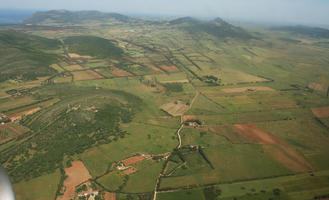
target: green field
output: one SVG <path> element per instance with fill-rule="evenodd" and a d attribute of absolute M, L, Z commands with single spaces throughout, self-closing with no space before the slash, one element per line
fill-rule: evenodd
<path fill-rule="evenodd" d="M 161 171 L 163 164 L 163 162 L 148 161 L 144 161 L 136 165 L 136 167 L 138 170 L 137 172 L 129 176 L 128 180 L 125 186 L 122 191 L 124 192 L 131 193 L 142 193 L 153 192 L 157 177 Z"/>
<path fill-rule="evenodd" d="M 110 172 L 110 173 L 104 176 L 99 179 L 98 178 L 98 182 L 104 186 L 107 189 L 111 191 L 115 191 L 119 189 L 120 186 L 124 184 L 125 175 L 123 173 L 114 171 L 115 172 Z"/>
<path fill-rule="evenodd" d="M 58 169 L 55 173 L 48 174 L 29 181 L 23 181 L 18 184 L 14 184 L 15 195 L 16 193 L 16 199 L 21 200 L 40 200 L 51 199 L 55 196 L 60 178 L 60 174 Z"/>

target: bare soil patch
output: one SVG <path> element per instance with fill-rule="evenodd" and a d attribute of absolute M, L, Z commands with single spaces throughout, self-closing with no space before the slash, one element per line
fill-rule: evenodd
<path fill-rule="evenodd" d="M 328 118 L 329 116 L 329 105 L 328 107 L 312 108 L 312 111 L 315 116 L 319 118 Z"/>
<path fill-rule="evenodd" d="M 158 118 L 163 119 L 169 119 L 173 117 L 169 116 L 161 116 Z"/>
<path fill-rule="evenodd" d="M 182 120 L 183 122 L 191 120 L 197 120 L 197 116 L 195 115 L 184 115 L 183 117 L 182 115 Z"/>
<path fill-rule="evenodd" d="M 158 68 L 154 66 L 152 66 L 151 69 L 156 72 L 159 72 L 164 73 L 164 71 L 159 68 Z"/>
<path fill-rule="evenodd" d="M 75 59 L 90 59 L 93 57 L 89 56 L 82 56 L 78 54 L 74 53 L 70 53 L 68 54 L 70 58 Z"/>
<path fill-rule="evenodd" d="M 175 72 L 179 71 L 177 67 L 176 66 L 172 66 L 162 65 L 161 68 L 166 71 L 171 72 Z"/>
<path fill-rule="evenodd" d="M 20 119 L 22 119 L 20 118 L 24 115 L 29 115 L 34 113 L 40 110 L 42 108 L 38 107 L 36 108 L 34 108 L 29 110 L 14 114 L 9 116 L 9 118 L 13 121 Z"/>
<path fill-rule="evenodd" d="M 104 196 L 104 199 L 107 200 L 116 200 L 116 194 L 114 193 L 106 192 Z"/>
<path fill-rule="evenodd" d="M 256 86 L 254 87 L 250 87 L 234 88 L 223 89 L 221 90 L 225 92 L 226 93 L 237 93 L 249 91 L 275 91 L 274 89 L 267 87 L 260 86 Z"/>
<path fill-rule="evenodd" d="M 239 134 L 243 137 L 248 141 L 255 144 L 262 144 L 265 151 L 271 155 L 273 159 L 282 164 L 289 169 L 293 171 L 298 173 L 303 172 L 307 172 L 314 169 L 311 164 L 307 161 L 293 149 L 283 140 L 272 135 L 252 124 L 237 124 L 233 126 L 237 129 Z"/>
<path fill-rule="evenodd" d="M 72 161 L 72 166 L 69 168 L 65 168 L 65 173 L 67 177 L 64 182 L 64 185 L 65 191 L 63 196 L 59 196 L 58 199 L 59 200 L 67 200 L 74 199 L 75 193 L 75 187 L 83 183 L 92 178 L 88 171 L 84 165 L 81 161 L 74 161 L 73 163 Z"/>
<path fill-rule="evenodd" d="M 122 160 L 122 163 L 126 166 L 127 166 L 143 161 L 145 158 L 142 156 L 133 156 L 135 157 L 131 157 L 124 160 Z"/>
<path fill-rule="evenodd" d="M 135 173 L 137 170 L 137 168 L 133 167 L 132 167 L 128 168 L 128 169 L 124 171 L 124 174 L 129 175 Z"/>
<path fill-rule="evenodd" d="M 324 85 L 317 83 L 313 82 L 309 84 L 308 87 L 315 90 L 320 91 L 326 91 L 327 89 L 328 88 L 324 87 Z"/>
<path fill-rule="evenodd" d="M 4 126 L 6 126 L 10 129 L 16 133 L 20 135 L 22 134 L 22 132 L 11 126 L 9 125 L 11 124 L 7 124 Z"/>
<path fill-rule="evenodd" d="M 87 73 L 94 77 L 96 79 L 104 79 L 104 76 L 101 75 L 91 70 L 87 70 Z"/>
<path fill-rule="evenodd" d="M 261 129 L 256 126 L 252 124 L 237 124 L 233 126 L 236 128 L 237 128 L 237 133 L 243 137 L 248 141 L 255 144 L 281 144 L 285 145 L 287 144 L 286 142 L 275 137 Z"/>
<path fill-rule="evenodd" d="M 120 69 L 115 67 L 112 67 L 111 69 L 111 73 L 114 75 L 119 77 L 132 76 L 132 75 L 131 73 Z"/>
<path fill-rule="evenodd" d="M 162 105 L 160 108 L 169 114 L 173 116 L 180 116 L 184 114 L 189 108 L 189 106 L 188 106 L 184 103 L 180 101 L 174 101 L 176 102 L 172 102 L 167 104 Z"/>

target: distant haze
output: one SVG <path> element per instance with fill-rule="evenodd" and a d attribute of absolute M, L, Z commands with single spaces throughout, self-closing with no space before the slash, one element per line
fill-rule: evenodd
<path fill-rule="evenodd" d="M 37 0 L 2 0 L 0 7 L 6 9 L 10 8 L 19 9 L 48 10 L 53 9 L 82 10 L 97 10 L 109 12 L 116 12 L 126 14 L 132 14 L 162 16 L 176 16 L 213 17 L 222 17 L 228 19 L 251 21 L 283 23 L 318 24 L 329 25 L 329 0 L 91 0 L 57 0 L 53 1 Z"/>

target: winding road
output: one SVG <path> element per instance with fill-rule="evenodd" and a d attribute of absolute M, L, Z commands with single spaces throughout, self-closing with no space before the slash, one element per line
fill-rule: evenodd
<path fill-rule="evenodd" d="M 181 115 L 180 116 L 180 127 L 177 131 L 177 134 L 179 142 L 178 147 L 177 145 L 176 149 L 180 149 L 182 144 L 182 141 L 180 133 L 184 126 L 184 123 L 182 118 L 184 114 L 183 114 Z M 157 196 L 157 189 L 159 185 L 161 176 L 163 176 L 163 171 L 162 171 L 157 178 L 154 191 L 153 200 L 156 200 Z M 197 97 L 198 97 L 200 93 L 197 89 L 195 95 L 191 101 L 190 106 L 189 104 L 189 109 L 191 109 Z M 167 158 L 167 160 L 170 156 L 171 154 L 171 152 Z M 186 113 L 188 111 L 187 109 Z"/>

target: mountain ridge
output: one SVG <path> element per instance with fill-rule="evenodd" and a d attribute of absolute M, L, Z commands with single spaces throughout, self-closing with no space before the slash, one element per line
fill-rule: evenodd
<path fill-rule="evenodd" d="M 39 24 L 44 22 L 47 20 L 51 20 L 56 23 L 74 23 L 79 24 L 86 20 L 97 21 L 105 21 L 113 19 L 119 21 L 124 22 L 128 22 L 133 21 L 134 18 L 120 14 L 116 13 L 105 13 L 98 11 L 93 10 L 87 11 L 78 11 L 58 10 L 52 10 L 48 11 L 42 12 L 39 11 L 35 13 L 31 16 L 22 22 L 25 24 Z"/>

